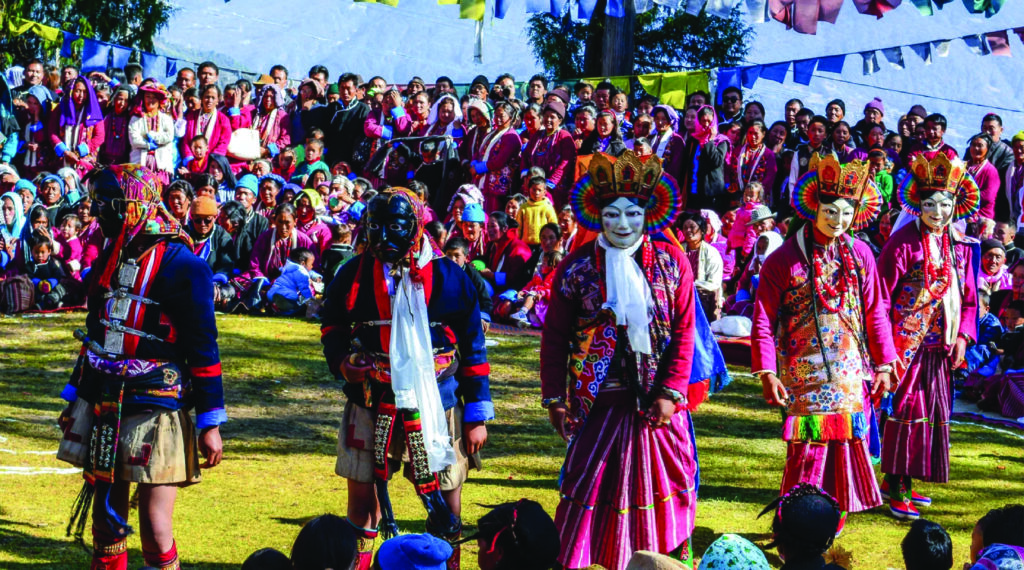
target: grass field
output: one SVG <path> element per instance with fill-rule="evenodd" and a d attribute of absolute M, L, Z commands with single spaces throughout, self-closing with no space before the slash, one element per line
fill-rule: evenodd
<path fill-rule="evenodd" d="M 176 534 L 185 568 L 237 568 L 251 551 L 273 546 L 287 553 L 301 523 L 321 513 L 345 514 L 345 481 L 333 474 L 337 426 L 345 398 L 327 372 L 321 355 L 317 325 L 301 321 L 226 316 L 219 319 L 229 422 L 224 426 L 225 460 L 218 468 L 204 472 L 204 483 L 181 492 L 176 512 Z M 70 332 L 84 321 L 84 313 L 32 318 L 0 318 L 0 569 L 87 568 L 88 553 L 63 536 L 71 504 L 82 482 L 78 474 L 40 472 L 68 467 L 53 456 L 60 434 L 54 422 L 63 405 L 57 396 L 67 377 L 77 349 Z M 740 533 L 763 546 L 769 521 L 755 516 L 776 493 L 785 457 L 778 412 L 765 407 L 754 378 L 737 369 L 733 384 L 694 414 L 702 474 L 694 549 L 699 553 L 722 532 Z M 537 500 L 553 514 L 557 497 L 556 480 L 564 449 L 539 406 L 537 337 L 495 337 L 501 345 L 491 349 L 492 388 L 498 419 L 489 424 L 490 442 L 484 452 L 485 470 L 473 473 L 464 491 L 464 519 L 470 526 L 488 510 L 486 506 L 525 497 Z M 968 424 L 954 425 L 951 484 L 924 486 L 936 503 L 925 515 L 946 527 L 953 536 L 957 568 L 966 558 L 972 524 L 989 509 L 1024 498 L 1024 437 Z M 879 510 L 852 516 L 838 544 L 852 552 L 856 569 L 902 568 L 899 544 L 908 527 Z M 404 530 L 421 532 L 424 513 L 409 484 L 392 484 L 397 519 Z M 142 566 L 138 536 L 129 539 L 131 568 Z M 466 568 L 475 568 L 475 545 L 462 555 Z"/>

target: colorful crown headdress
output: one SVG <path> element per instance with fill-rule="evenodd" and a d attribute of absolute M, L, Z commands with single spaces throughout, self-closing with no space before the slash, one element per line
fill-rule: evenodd
<path fill-rule="evenodd" d="M 918 154 L 912 159 L 908 170 L 898 182 L 897 195 L 900 203 L 904 210 L 915 215 L 921 216 L 921 194 L 933 192 L 943 192 L 952 196 L 955 203 L 953 216 L 955 221 L 966 218 L 977 212 L 980 207 L 980 189 L 962 161 L 940 152 L 929 158 L 923 153 Z"/>
<path fill-rule="evenodd" d="M 658 232 L 672 224 L 683 208 L 682 197 L 674 180 L 663 171 L 661 159 L 654 155 L 643 159 L 628 150 L 617 158 L 601 153 L 594 153 L 586 173 L 577 183 L 570 197 L 570 202 L 579 223 L 588 230 L 601 231 L 601 209 L 616 199 L 622 197 L 636 200 L 638 204 L 646 209 L 646 226 L 648 232 Z"/>
<path fill-rule="evenodd" d="M 798 216 L 810 221 L 815 220 L 821 197 L 825 196 L 844 199 L 857 202 L 858 206 L 851 229 L 858 230 L 868 226 L 880 211 L 883 199 L 870 173 L 870 163 L 857 160 L 842 165 L 836 156 L 831 154 L 822 157 L 815 153 L 810 160 L 808 172 L 800 179 L 793 191 L 793 203 Z"/>

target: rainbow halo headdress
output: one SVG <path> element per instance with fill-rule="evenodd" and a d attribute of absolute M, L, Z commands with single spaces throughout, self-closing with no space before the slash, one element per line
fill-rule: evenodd
<path fill-rule="evenodd" d="M 817 153 L 812 156 L 808 171 L 799 181 L 793 191 L 793 202 L 797 215 L 809 221 L 815 221 L 821 197 L 826 196 L 850 200 L 858 204 L 851 230 L 858 230 L 868 226 L 880 211 L 883 199 L 870 173 L 870 166 L 868 162 L 856 160 L 842 165 L 834 155 L 819 156 Z"/>
<path fill-rule="evenodd" d="M 960 220 L 969 217 L 980 209 L 980 190 L 976 182 L 968 172 L 963 162 L 958 159 L 951 159 L 943 153 L 939 153 L 930 159 L 923 154 L 919 154 L 912 160 L 909 170 L 899 182 L 897 190 L 898 199 L 904 210 L 920 217 L 922 195 L 933 192 L 943 192 L 953 197 L 955 205 L 953 215 L 954 220 Z"/>
<path fill-rule="evenodd" d="M 622 197 L 633 199 L 646 210 L 645 220 L 647 232 L 658 232 L 671 225 L 681 212 L 683 203 L 678 187 L 673 179 L 663 172 L 661 159 L 654 155 L 643 161 L 628 149 L 617 159 L 603 153 L 595 153 L 589 165 L 588 171 L 577 183 L 570 197 L 570 203 L 580 225 L 591 231 L 601 231 L 601 209 L 616 199 Z"/>

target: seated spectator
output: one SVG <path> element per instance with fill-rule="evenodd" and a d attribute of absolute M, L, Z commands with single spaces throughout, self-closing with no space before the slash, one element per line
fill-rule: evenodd
<path fill-rule="evenodd" d="M 74 279 L 80 280 L 80 272 L 82 268 L 83 246 L 79 236 L 82 226 L 81 221 L 75 213 L 68 213 L 59 221 L 59 232 L 55 238 L 59 245 L 60 253 L 59 258 Z"/>
<path fill-rule="evenodd" d="M 193 250 L 197 257 L 206 261 L 213 272 L 213 280 L 219 284 L 225 284 L 233 277 L 236 266 L 236 250 L 231 237 L 224 228 L 217 224 L 219 212 L 216 202 L 211 197 L 203 196 L 192 201 L 190 221 L 185 228 L 193 240 Z"/>
<path fill-rule="evenodd" d="M 986 289 L 991 293 L 1005 289 L 1011 288 L 1012 284 L 1011 274 L 1007 271 L 1004 245 L 1000 241 L 993 239 L 985 239 L 981 245 L 982 256 L 981 261 L 981 271 L 979 275 L 979 286 Z"/>
<path fill-rule="evenodd" d="M 772 541 L 766 548 L 776 548 L 780 557 L 784 562 L 782 569 L 835 570 L 843 568 L 835 564 L 826 564 L 824 557 L 845 524 L 845 514 L 840 510 L 838 502 L 819 488 L 806 483 L 800 483 L 765 507 L 760 514 L 772 513 Z"/>
<path fill-rule="evenodd" d="M 978 521 L 972 533 L 970 551 L 971 570 L 1000 570 L 1024 568 L 1024 505 L 1014 504 L 991 510 Z"/>
<path fill-rule="evenodd" d="M 998 355 L 991 343 L 998 343 L 1003 333 L 1003 329 L 999 320 L 989 309 L 990 301 L 990 295 L 984 291 L 978 291 L 978 313 L 979 317 L 977 342 L 972 344 L 967 350 L 965 356 L 967 367 L 966 371 L 971 374 L 977 374 L 986 379 L 996 374 L 998 367 Z"/>
<path fill-rule="evenodd" d="M 354 568 L 357 555 L 357 539 L 355 531 L 347 520 L 332 514 L 325 514 L 311 520 L 302 527 L 292 547 L 291 554 L 292 570 L 324 570 L 329 568 L 336 570 L 349 570 Z"/>
<path fill-rule="evenodd" d="M 521 499 L 514 503 L 506 503 L 496 507 L 478 521 L 476 534 L 465 537 L 463 541 L 476 540 L 478 547 L 478 564 L 481 570 L 545 570 L 556 567 L 560 547 L 559 534 L 552 519 L 537 502 L 526 499 Z"/>
<path fill-rule="evenodd" d="M 570 205 L 566 205 L 558 212 L 558 224 L 561 231 L 561 250 L 567 255 L 571 253 L 577 245 L 581 245 L 583 242 L 582 238 L 579 244 L 576 243 L 578 224 L 575 215 Z"/>
<path fill-rule="evenodd" d="M 470 261 L 480 260 L 485 266 L 481 270 L 486 269 L 486 262 L 483 258 L 485 254 L 486 236 L 484 229 L 486 218 L 481 203 L 470 203 L 461 212 L 461 220 L 458 226 L 459 231 L 456 235 L 465 239 L 470 247 L 468 253 Z"/>
<path fill-rule="evenodd" d="M 749 255 L 758 234 L 750 223 L 752 214 L 759 207 L 763 207 L 761 211 L 768 208 L 764 205 L 765 197 L 764 188 L 760 182 L 754 181 L 747 185 L 743 193 L 743 203 L 737 211 L 736 221 L 732 226 L 728 238 L 729 249 L 735 252 L 738 258 L 745 258 Z"/>
<path fill-rule="evenodd" d="M 510 289 L 520 289 L 530 278 L 524 269 L 533 252 L 524 242 L 513 236 L 511 230 L 515 230 L 517 226 L 514 220 L 509 220 L 504 212 L 496 211 L 491 213 L 486 225 L 486 245 L 482 259 L 486 267 L 480 271 L 481 275 L 493 285 L 496 295 Z"/>
<path fill-rule="evenodd" d="M 211 154 L 207 169 L 207 173 L 211 175 L 216 183 L 216 198 L 219 203 L 223 203 L 234 198 L 235 191 L 237 187 L 237 181 L 226 156 L 218 154 Z"/>
<path fill-rule="evenodd" d="M 734 534 L 724 534 L 715 540 L 703 554 L 698 570 L 728 570 L 732 569 L 757 570 L 767 570 L 771 568 L 761 550 L 747 539 Z"/>
<path fill-rule="evenodd" d="M 520 239 L 530 246 L 537 246 L 540 242 L 540 230 L 545 224 L 557 223 L 558 219 L 553 206 L 547 195 L 547 183 L 545 178 L 540 175 L 529 180 L 529 199 L 518 209 L 515 219 L 519 226 Z"/>
<path fill-rule="evenodd" d="M 14 259 L 16 250 L 25 224 L 25 214 L 23 209 L 21 196 L 15 192 L 9 191 L 0 196 L 0 236 L 4 243 L 4 247 L 0 249 L 0 269 L 4 268 Z"/>
<path fill-rule="evenodd" d="M 451 236 L 457 236 L 464 237 L 461 233 L 461 225 L 465 208 L 471 204 L 483 205 L 483 196 L 480 190 L 475 185 L 469 184 L 462 184 L 457 191 L 449 203 L 447 208 L 448 216 L 445 220 L 446 228 Z M 483 211 L 481 206 L 480 211 Z"/>
<path fill-rule="evenodd" d="M 315 171 L 322 170 L 326 176 L 330 176 L 330 170 L 327 164 L 321 160 L 324 145 L 321 140 L 314 139 L 307 142 L 304 147 L 305 151 L 305 161 L 301 164 L 297 166 L 292 176 L 293 180 L 296 177 L 302 178 L 300 184 L 305 185 L 308 177 Z"/>
<path fill-rule="evenodd" d="M 706 241 L 707 223 L 699 213 L 684 213 L 680 218 L 679 224 L 687 257 L 693 271 L 694 281 L 702 307 L 709 322 L 717 320 L 720 316 L 723 299 L 723 261 L 718 251 Z"/>
<path fill-rule="evenodd" d="M 39 310 L 49 310 L 58 308 L 62 306 L 67 292 L 62 282 L 67 276 L 59 260 L 53 253 L 53 241 L 48 231 L 44 229 L 38 229 L 33 231 L 27 245 L 31 255 L 26 267 L 26 274 L 31 280 L 36 289 L 35 300 L 35 308 Z"/>
<path fill-rule="evenodd" d="M 244 276 L 251 280 L 262 278 L 271 282 L 278 277 L 292 250 L 300 247 L 312 250 L 315 246 L 311 240 L 296 228 L 295 207 L 289 203 L 283 203 L 276 207 L 273 226 L 261 234 L 254 244 L 249 267 Z"/>
<path fill-rule="evenodd" d="M 294 201 L 296 217 L 296 225 L 299 231 L 311 240 L 314 245 L 312 249 L 318 261 L 322 253 L 327 247 L 331 240 L 331 230 L 319 217 L 325 212 L 321 195 L 314 190 L 304 188 L 296 197 Z"/>
<path fill-rule="evenodd" d="M 273 211 L 277 204 L 277 197 L 285 184 L 285 180 L 280 176 L 276 174 L 268 174 L 258 179 L 259 198 L 255 209 L 257 213 L 267 218 L 271 217 Z"/>
<path fill-rule="evenodd" d="M 753 314 L 753 304 L 759 283 L 759 276 L 760 270 L 768 256 L 782 245 L 783 241 L 782 236 L 777 233 L 770 231 L 758 238 L 754 253 L 739 277 L 736 293 L 727 300 L 724 307 L 724 312 L 728 315 L 737 315 L 751 318 Z"/>
<path fill-rule="evenodd" d="M 514 293 L 510 298 L 506 297 L 511 303 L 509 318 L 521 328 L 533 327 L 538 328 L 543 328 L 555 272 L 564 255 L 559 251 L 551 251 L 542 255 L 539 266 L 540 272 L 534 276 L 526 286 L 517 292 L 513 290 L 506 291 L 503 297 L 509 293 Z"/>
<path fill-rule="evenodd" d="M 278 277 L 274 281 L 267 293 L 272 312 L 285 316 L 305 315 L 306 307 L 315 296 L 318 282 L 321 292 L 323 287 L 321 275 L 312 270 L 317 259 L 311 250 L 301 247 L 292 249 Z"/>
<path fill-rule="evenodd" d="M 180 223 L 184 226 L 188 226 L 191 205 L 192 201 L 196 198 L 191 184 L 185 180 L 179 179 L 164 188 L 162 199 L 166 207 L 172 216 Z"/>
<path fill-rule="evenodd" d="M 996 221 L 992 237 L 1003 244 L 1006 255 L 1006 263 L 1007 267 L 1014 267 L 1024 254 L 1024 251 L 1015 245 L 1016 231 L 1015 225 L 1004 221 Z"/>
<path fill-rule="evenodd" d="M 1024 300 L 1024 263 L 1020 262 L 1010 268 L 1011 282 L 1011 287 L 1008 289 L 1003 289 L 991 295 L 991 305 L 990 309 L 998 318 L 1002 319 L 1002 314 L 1011 301 Z"/>
<path fill-rule="evenodd" d="M 448 542 L 428 534 L 404 534 L 385 541 L 378 550 L 373 566 L 373 570 L 446 570 L 447 562 L 453 553 L 453 548 Z"/>
<path fill-rule="evenodd" d="M 55 227 L 57 221 L 63 214 L 68 212 L 71 206 L 66 197 L 66 188 L 64 180 L 60 177 L 54 174 L 45 174 L 39 183 L 39 187 L 37 196 L 38 202 L 45 208 L 49 222 L 49 227 Z"/>
<path fill-rule="evenodd" d="M 356 255 L 352 243 L 352 229 L 346 224 L 335 224 L 330 226 L 331 236 L 331 240 L 321 257 L 321 264 L 326 281 L 330 281 L 342 265 Z"/>
<path fill-rule="evenodd" d="M 916 519 L 911 525 L 910 529 L 901 543 L 902 554 L 906 570 L 950 570 L 953 566 L 952 542 L 950 536 L 939 524 L 923 519 Z"/>
<path fill-rule="evenodd" d="M 193 137 L 189 142 L 189 146 L 192 151 L 193 157 L 184 157 L 182 165 L 177 170 L 178 175 L 182 177 L 188 176 L 194 174 L 206 173 L 208 169 L 210 161 L 210 156 L 208 153 L 208 142 L 205 136 L 200 134 Z"/>

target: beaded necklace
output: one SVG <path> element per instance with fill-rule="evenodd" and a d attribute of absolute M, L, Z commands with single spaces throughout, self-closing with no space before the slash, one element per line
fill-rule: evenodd
<path fill-rule="evenodd" d="M 814 242 L 812 226 L 808 226 L 806 233 L 806 241 L 811 251 L 813 272 L 812 276 L 814 292 L 820 305 L 829 313 L 837 313 L 845 303 L 847 294 L 857 289 L 856 267 L 851 249 L 844 242 L 841 236 L 836 239 L 836 253 L 840 259 L 840 263 L 835 280 L 829 279 L 825 276 L 825 268 L 828 261 L 828 247 L 818 248 Z"/>
<path fill-rule="evenodd" d="M 922 233 L 922 247 L 924 254 L 924 268 L 925 286 L 931 295 L 933 299 L 940 299 L 944 297 L 952 281 L 952 252 L 950 236 L 948 231 L 943 231 L 942 236 L 939 265 L 936 266 L 935 256 L 933 256 L 933 244 L 926 229 Z"/>

